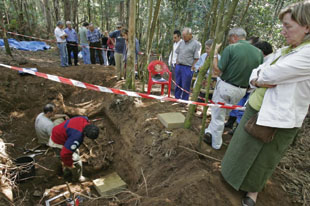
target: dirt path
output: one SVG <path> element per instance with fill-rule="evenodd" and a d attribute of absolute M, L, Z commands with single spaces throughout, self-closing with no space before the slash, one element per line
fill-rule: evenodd
<path fill-rule="evenodd" d="M 81 115 L 86 115 L 92 118 L 104 117 L 104 120 L 96 123 L 101 131 L 99 138 L 96 142 L 86 141 L 86 146 L 81 147 L 85 168 L 85 175 L 93 179 L 115 170 L 125 180 L 131 193 L 120 195 L 115 199 L 84 200 L 84 205 L 141 205 L 150 206 L 175 205 L 179 206 L 230 205 L 239 205 L 242 193 L 234 191 L 230 186 L 226 184 L 220 174 L 219 163 L 202 157 L 183 148 L 196 149 L 201 118 L 194 117 L 194 126 L 193 130 L 179 129 L 166 130 L 156 118 L 157 113 L 177 111 L 185 113 L 185 108 L 171 103 L 137 99 L 96 92 L 64 85 L 33 76 L 19 76 L 16 71 L 0 68 L 0 134 L 4 141 L 16 145 L 8 148 L 12 159 L 23 155 L 23 147 L 31 148 L 36 145 L 36 137 L 34 129 L 34 121 L 36 116 L 45 104 L 52 101 L 60 108 L 58 112 L 64 112 L 70 116 Z M 281 170 L 277 170 L 258 199 L 257 206 L 283 206 L 309 204 L 309 199 L 303 199 L 303 195 L 309 194 L 309 157 L 309 149 L 310 142 L 308 137 L 310 125 L 308 121 L 298 140 L 281 163 Z M 36 67 L 39 71 L 71 78 L 89 83 L 111 87 L 120 87 L 121 83 L 116 81 L 114 67 L 83 65 L 76 67 L 60 68 L 58 57 L 55 50 L 40 52 L 19 52 L 28 62 L 22 67 Z M 15 204 L 34 205 L 38 204 L 42 196 L 33 197 L 34 190 L 42 192 L 46 189 L 64 183 L 63 178 L 58 175 L 59 167 L 59 162 L 51 150 L 47 155 L 36 156 L 36 162 L 46 168 L 54 171 L 49 171 L 40 167 L 36 167 L 36 177 L 18 185 L 19 193 L 15 193 Z M 221 159 L 225 152 L 225 147 L 218 152 L 203 144 L 202 152 L 215 158 Z M 0 61 L 7 63 L 15 63 L 7 60 L 4 55 L 0 53 Z M 224 140 L 229 141 L 230 136 L 226 135 Z M 107 144 L 113 140 L 114 144 Z"/>

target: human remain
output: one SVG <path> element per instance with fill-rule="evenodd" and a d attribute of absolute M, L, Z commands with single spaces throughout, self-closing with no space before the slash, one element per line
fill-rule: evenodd
<path fill-rule="evenodd" d="M 193 73 L 195 69 L 194 66 L 195 64 L 198 60 L 200 56 L 201 49 L 201 45 L 198 41 L 194 39 L 192 33 L 192 29 L 188 28 L 184 28 L 182 32 L 183 39 L 180 43 L 175 52 L 177 55 L 175 71 L 175 78 L 176 82 L 175 93 L 175 98 L 177 99 L 188 100 L 189 98 L 189 94 L 181 89 L 182 88 L 187 91 L 190 91 L 191 84 Z M 177 87 L 180 86 L 181 88 Z"/>
<path fill-rule="evenodd" d="M 221 163 L 221 173 L 227 183 L 231 185 L 234 189 L 246 192 L 245 196 L 241 202 L 243 206 L 253 206 L 256 204 L 258 195 L 264 188 L 268 179 L 270 178 L 282 158 L 296 137 L 299 130 L 307 114 L 310 101 L 310 0 L 289 5 L 280 12 L 279 17 L 282 23 L 282 29 L 281 33 L 284 37 L 288 46 L 282 48 L 269 55 L 267 61 L 252 71 L 249 81 L 252 88 L 256 88 L 250 97 L 244 114 L 234 134 Z M 270 127 L 275 128 L 276 132 L 271 140 L 266 143 L 250 134 L 244 129 L 246 122 L 258 113 L 256 124 L 264 127 Z"/>
<path fill-rule="evenodd" d="M 213 66 L 215 74 L 219 74 L 219 78 L 217 78 L 217 82 L 212 99 L 215 102 L 221 102 L 227 104 L 237 104 L 243 96 L 244 96 L 249 85 L 249 78 L 253 69 L 258 67 L 263 61 L 263 55 L 261 51 L 246 41 L 246 33 L 244 29 L 237 27 L 230 29 L 228 35 L 229 45 L 223 50 L 220 61 L 218 58 L 218 46 L 216 47 L 213 62 Z M 223 108 L 212 107 L 211 112 L 211 121 L 205 131 L 205 135 L 203 141 L 207 144 L 211 145 L 213 149 L 219 150 L 222 145 L 222 136 L 224 128 L 226 113 L 228 114 L 231 111 Z"/>
<path fill-rule="evenodd" d="M 57 42 L 57 46 L 59 50 L 60 58 L 60 63 L 61 67 L 68 67 L 68 55 L 66 45 L 66 39 L 67 35 L 64 30 L 64 24 L 62 21 L 58 21 L 57 24 L 56 29 L 55 27 L 54 34 Z"/>
<path fill-rule="evenodd" d="M 64 122 L 54 127 L 52 131 L 52 134 L 49 140 L 49 146 L 60 150 L 60 157 L 63 167 L 64 174 L 65 178 L 71 179 L 73 182 L 78 180 L 81 182 L 85 181 L 85 177 L 82 174 L 82 162 L 80 159 L 78 147 L 79 148 L 83 142 L 85 137 L 95 140 L 99 134 L 99 129 L 96 125 L 90 124 L 90 122 L 86 116 L 79 116 L 67 120 Z"/>
<path fill-rule="evenodd" d="M 69 118 L 67 115 L 63 114 L 56 114 L 55 109 L 55 105 L 51 103 L 49 103 L 44 106 L 43 110 L 44 111 L 37 115 L 37 116 L 35 120 L 35 129 L 38 140 L 38 143 L 44 145 L 48 145 L 49 139 L 51 135 L 52 130 L 55 125 L 59 124 L 64 121 L 64 120 Z"/>

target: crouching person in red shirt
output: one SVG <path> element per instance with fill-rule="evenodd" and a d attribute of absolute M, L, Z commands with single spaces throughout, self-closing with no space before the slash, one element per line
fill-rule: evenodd
<path fill-rule="evenodd" d="M 86 116 L 79 116 L 70 119 L 54 127 L 52 131 L 52 134 L 49 141 L 49 146 L 55 148 L 61 149 L 60 156 L 63 167 L 64 178 L 68 180 L 75 181 L 79 180 L 80 182 L 85 181 L 85 177 L 82 174 L 82 161 L 80 160 L 79 151 L 78 149 L 83 142 L 85 136 L 91 139 L 96 139 L 99 134 L 99 129 L 96 125 L 91 124 Z"/>

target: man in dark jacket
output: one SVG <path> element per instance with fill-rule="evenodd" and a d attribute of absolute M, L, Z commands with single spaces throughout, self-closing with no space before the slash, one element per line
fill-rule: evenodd
<path fill-rule="evenodd" d="M 79 116 L 70 119 L 58 125 L 53 128 L 51 137 L 49 142 L 49 146 L 61 149 L 60 153 L 60 157 L 62 162 L 64 174 L 65 178 L 71 175 L 73 180 L 79 179 L 79 181 L 83 181 L 86 179 L 82 175 L 82 162 L 81 162 L 78 149 L 83 142 L 85 136 L 91 139 L 96 139 L 99 134 L 99 128 L 89 122 L 88 118 L 84 116 Z"/>

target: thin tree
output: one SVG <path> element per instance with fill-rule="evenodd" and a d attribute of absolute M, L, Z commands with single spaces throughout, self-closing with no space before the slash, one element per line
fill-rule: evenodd
<path fill-rule="evenodd" d="M 0 3 L 0 11 L 1 19 L 0 23 L 2 28 L 4 44 L 5 46 L 6 54 L 12 57 L 13 57 L 12 54 L 11 49 L 10 49 L 6 33 L 6 28 L 4 24 L 4 0 L 1 0 Z"/>
<path fill-rule="evenodd" d="M 218 30 L 216 38 L 216 42 L 218 43 L 222 42 L 225 32 L 230 22 L 235 11 L 235 9 L 239 1 L 240 0 L 233 0 L 229 6 L 229 9 L 225 15 L 223 21 L 221 25 L 217 25 L 217 27 L 221 26 Z M 204 77 L 207 71 L 210 66 L 210 61 L 206 61 L 203 66 L 200 70 L 198 76 L 196 85 L 194 89 L 192 97 L 192 101 L 197 101 L 199 93 L 200 93 L 201 85 Z M 193 115 L 195 111 L 196 106 L 194 105 L 190 105 L 184 124 L 185 129 L 186 128 L 190 128 Z M 214 2 L 218 4 L 218 0 L 214 0 Z M 208 97 L 206 93 L 206 100 L 207 98 Z M 226 0 L 222 0 L 222 2 L 224 1 Z M 210 56 L 212 57 L 212 53 Z M 220 13 L 221 11 L 217 12 Z"/>
<path fill-rule="evenodd" d="M 136 28 L 136 0 L 130 0 L 130 9 L 129 24 L 128 43 L 127 59 L 126 72 L 126 88 L 135 90 L 135 67 L 136 49 L 135 42 L 136 36 L 135 32 Z"/>
<path fill-rule="evenodd" d="M 43 2 L 44 6 L 44 11 L 46 22 L 47 29 L 48 33 L 51 33 L 52 31 L 52 26 L 51 13 L 50 9 L 49 2 L 48 0 L 44 0 Z"/>
<path fill-rule="evenodd" d="M 147 37 L 147 48 L 146 55 L 147 55 L 144 69 L 143 82 L 142 80 L 143 84 L 142 90 L 144 91 L 146 79 L 147 79 L 147 68 L 148 62 L 149 64 L 151 50 L 152 46 L 153 38 L 156 26 L 159 13 L 160 9 L 161 0 L 157 0 L 156 5 L 154 12 L 152 21 L 151 26 L 149 31 L 149 35 Z"/>

